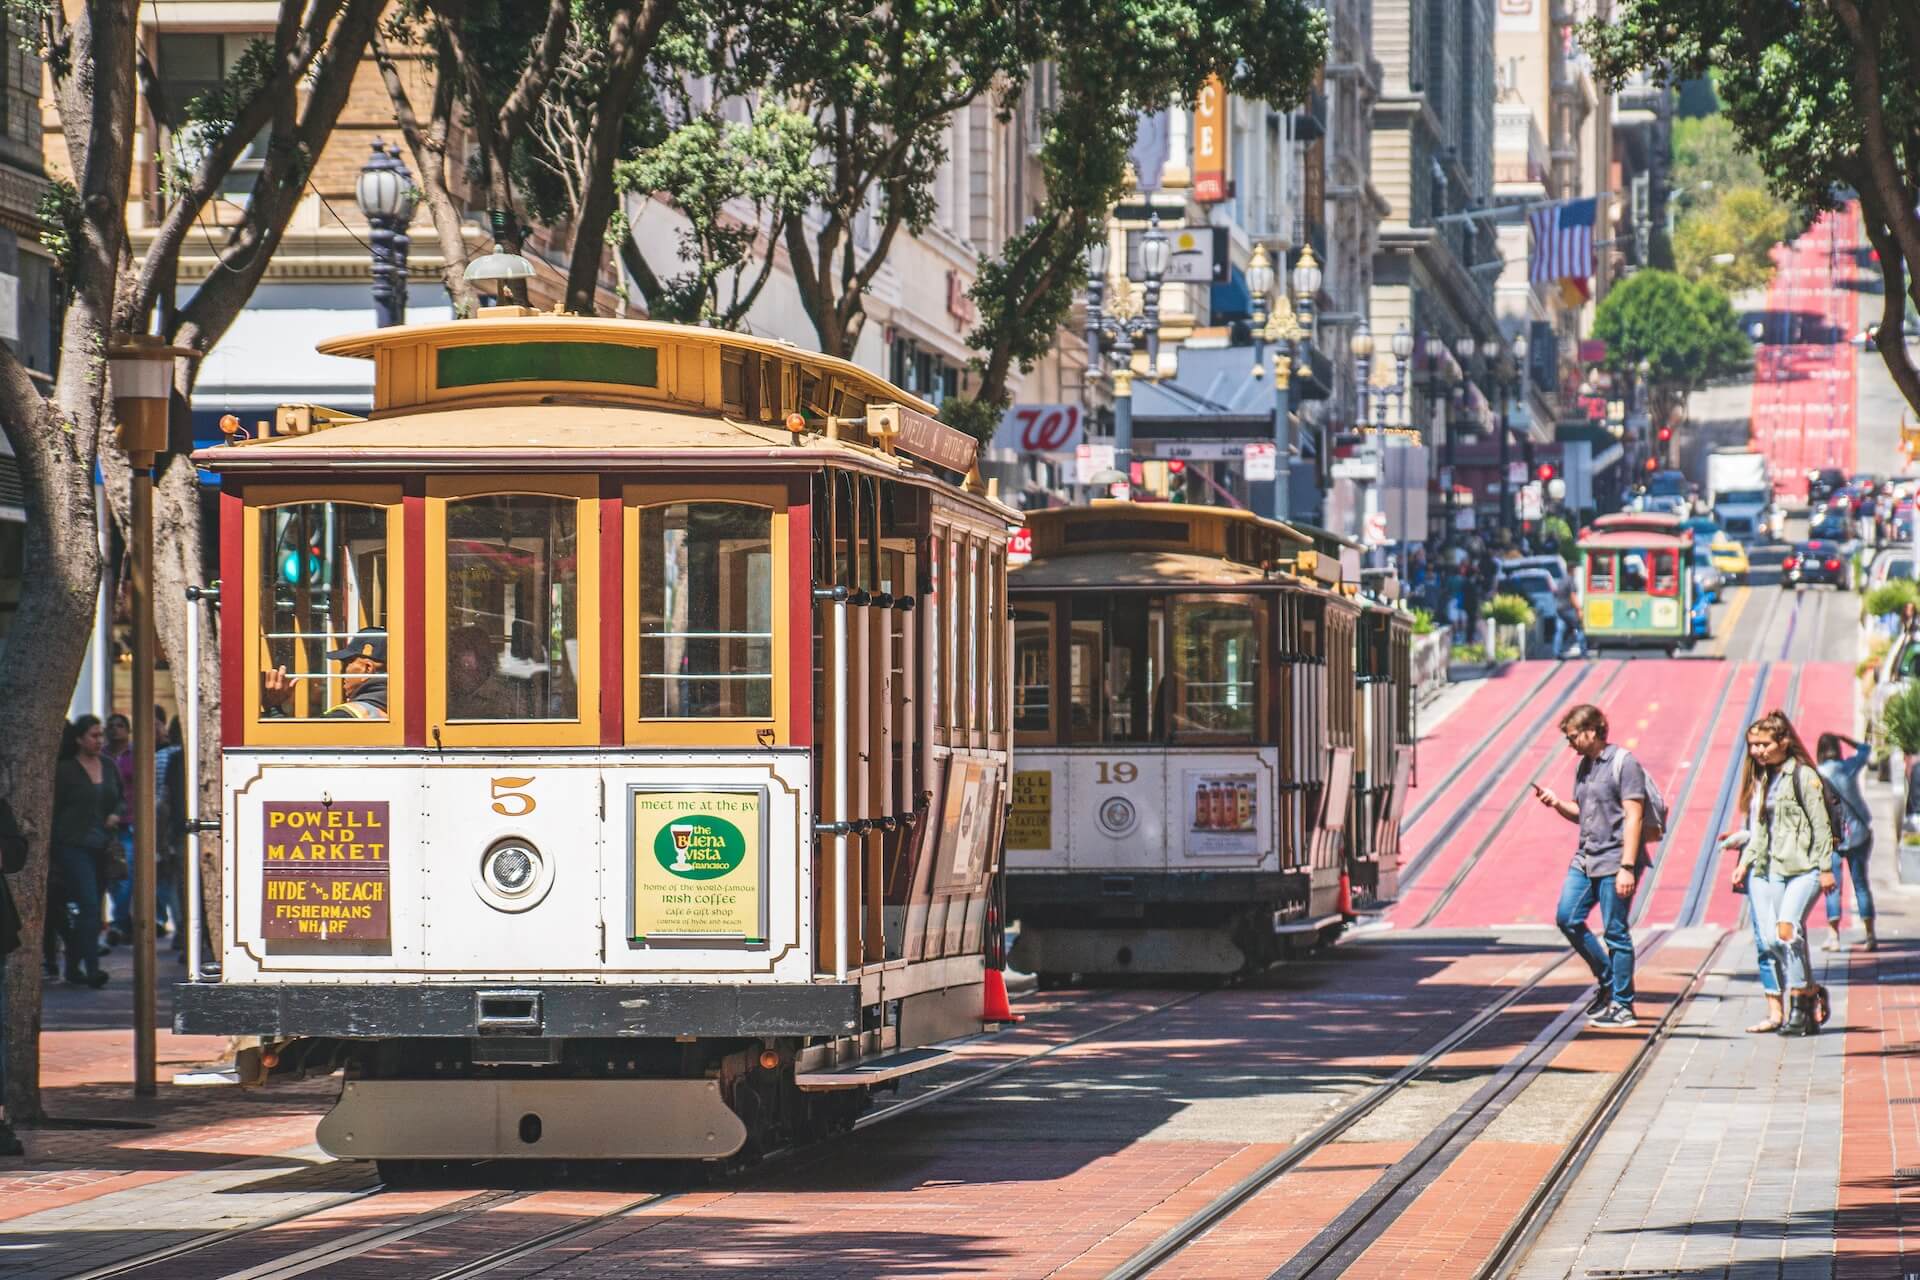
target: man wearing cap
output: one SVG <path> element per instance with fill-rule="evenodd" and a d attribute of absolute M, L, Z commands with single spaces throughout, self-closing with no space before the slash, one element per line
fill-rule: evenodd
<path fill-rule="evenodd" d="M 342 663 L 342 701 L 328 709 L 321 718 L 347 718 L 370 721 L 389 720 L 386 663 L 387 633 L 383 630 L 366 630 L 354 634 L 345 647 L 326 653 L 327 660 Z M 264 674 L 263 702 L 266 714 L 284 716 L 293 691 L 293 679 L 282 665 Z"/>

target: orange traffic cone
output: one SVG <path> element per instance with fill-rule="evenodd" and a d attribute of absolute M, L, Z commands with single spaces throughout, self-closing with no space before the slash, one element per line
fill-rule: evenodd
<path fill-rule="evenodd" d="M 1344 869 L 1340 875 L 1337 902 L 1337 909 L 1342 916 L 1351 919 L 1355 917 L 1352 901 L 1350 876 Z"/>
<path fill-rule="evenodd" d="M 1012 1012 L 1003 973 L 1000 969 L 989 968 L 984 971 L 984 995 L 982 1021 L 989 1023 L 1015 1023 L 1021 1021 L 1021 1017 Z"/>

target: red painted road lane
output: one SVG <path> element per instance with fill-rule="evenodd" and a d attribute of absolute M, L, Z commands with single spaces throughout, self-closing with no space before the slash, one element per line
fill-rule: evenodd
<path fill-rule="evenodd" d="M 1463 760 L 1496 760 L 1524 737 L 1536 716 L 1577 682 L 1586 670 L 1584 664 L 1543 661 L 1515 663 L 1498 677 L 1488 679 L 1432 734 L 1419 743 L 1421 775 L 1438 783 Z M 1483 777 L 1471 766 L 1440 790 L 1417 788 L 1411 794 L 1410 809 L 1420 810 L 1418 819 L 1407 826 L 1402 837 L 1402 848 L 1410 852 L 1421 848 L 1424 841 L 1439 836 L 1457 820 L 1458 810 Z M 1510 722 L 1496 731 L 1502 720 L 1517 705 L 1519 709 Z"/>
<path fill-rule="evenodd" d="M 1638 920 L 1646 925 L 1678 922 L 1691 888 L 1695 868 L 1702 856 L 1711 857 L 1715 814 L 1721 801 L 1730 762 L 1736 759 L 1744 740 L 1745 716 L 1764 665 L 1758 662 L 1728 663 L 1722 712 L 1713 726 L 1707 749 L 1695 763 L 1691 791 L 1680 804 L 1682 783 L 1677 779 L 1668 793 L 1669 804 L 1680 806 L 1669 815 L 1673 831 L 1655 852 L 1657 869 L 1647 887 Z"/>
<path fill-rule="evenodd" d="M 1762 712 L 1784 706 L 1810 751 L 1814 749 L 1820 732 L 1832 731 L 1852 734 L 1855 726 L 1853 672 L 1846 662 L 1810 662 L 1800 666 L 1800 685 L 1791 707 L 1784 686 L 1772 700 L 1762 703 Z M 1719 855 L 1709 882 L 1710 892 L 1704 919 L 1727 928 L 1738 928 L 1746 899 L 1732 892 L 1729 880 L 1737 856 L 1730 851 Z M 1783 664 L 1775 668 L 1775 684 L 1783 686 L 1790 681 L 1791 670 Z M 1739 815 L 1730 813 L 1729 827 L 1744 825 Z"/>
<path fill-rule="evenodd" d="M 1753 446 L 1770 457 L 1777 491 L 1801 502 L 1807 496 L 1807 468 L 1832 467 L 1851 473 L 1856 464 L 1856 353 L 1849 340 L 1858 326 L 1858 292 L 1847 287 L 1858 270 L 1853 256 L 1861 241 L 1856 207 L 1850 204 L 1840 211 L 1825 213 L 1794 243 L 1774 249 L 1776 269 L 1768 290 L 1767 340 L 1757 346 L 1752 420 Z M 1824 341 L 1782 343 L 1781 316 L 1793 312 L 1801 325 L 1825 329 Z"/>
<path fill-rule="evenodd" d="M 1525 796 L 1452 897 L 1429 923 L 1443 928 L 1476 928 L 1508 924 L 1552 924 L 1577 828 L 1532 800 L 1524 776 L 1515 778 L 1497 798 L 1503 803 L 1488 820 L 1498 822 L 1517 796 Z M 1679 794 L 1687 770 L 1698 765 L 1691 757 L 1706 728 L 1727 675 L 1723 665 L 1641 659 L 1627 664 L 1625 674 L 1598 703 L 1609 716 L 1612 740 L 1634 752 L 1669 797 Z M 1557 732 L 1545 735 L 1540 782 L 1563 797 L 1571 797 L 1577 760 Z"/>
<path fill-rule="evenodd" d="M 1458 798 L 1450 799 L 1444 821 L 1434 827 L 1422 826 L 1430 834 L 1407 845 L 1406 860 L 1425 859 L 1413 882 L 1402 881 L 1398 900 L 1388 918 L 1402 929 L 1416 926 L 1434 909 L 1487 831 L 1501 820 L 1516 794 L 1526 793 L 1526 780 L 1536 775 L 1554 751 L 1565 751 L 1564 742 L 1551 722 L 1523 742 L 1517 734 L 1502 746 L 1519 750 L 1510 761 L 1496 752 L 1477 752 L 1461 781 L 1466 786 Z M 1570 663 L 1562 665 L 1590 668 L 1576 695 L 1582 700 L 1608 701 L 1624 675 L 1624 664 L 1614 660 L 1584 664 Z M 1444 775 L 1458 760 L 1436 760 L 1430 765 Z M 1468 804 L 1472 791 L 1490 782 L 1482 796 Z"/>

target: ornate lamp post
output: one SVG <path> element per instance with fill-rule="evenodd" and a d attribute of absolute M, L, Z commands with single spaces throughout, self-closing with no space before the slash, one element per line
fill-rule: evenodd
<path fill-rule="evenodd" d="M 355 190 L 356 200 L 369 225 L 372 256 L 373 293 L 378 327 L 404 324 L 407 298 L 407 264 L 411 241 L 406 232 L 416 208 L 418 193 L 411 176 L 399 158 L 397 147 L 391 151 L 377 138 L 372 144 L 372 156 L 359 173 Z"/>
<path fill-rule="evenodd" d="M 117 438 L 131 465 L 129 561 L 133 628 L 133 794 L 130 807 L 135 815 L 132 899 L 134 976 L 134 1095 L 151 1096 L 156 1093 L 155 999 L 156 995 L 155 917 L 156 876 L 154 675 L 156 648 L 152 599 L 153 536 L 152 490 L 156 457 L 167 449 L 176 357 L 198 358 L 196 350 L 169 346 L 158 336 L 137 335 L 108 350 Z M 197 876 L 197 859 L 188 860 Z"/>
<path fill-rule="evenodd" d="M 1291 458 L 1293 450 L 1292 417 L 1297 401 L 1293 373 L 1305 363 L 1310 331 L 1296 319 L 1294 308 L 1284 291 L 1278 296 L 1268 317 L 1268 296 L 1277 279 L 1263 247 L 1257 245 L 1247 273 L 1253 299 L 1257 362 L 1266 344 L 1274 343 L 1273 382 L 1275 397 L 1273 436 L 1275 472 L 1269 514 L 1280 521 L 1290 519 Z M 1309 247 L 1303 251 L 1303 264 L 1314 273 L 1316 290 L 1318 270 Z M 1301 268 L 1296 268 L 1295 281 L 1299 280 Z M 1256 362 L 1255 376 L 1262 371 Z"/>
<path fill-rule="evenodd" d="M 1115 422 L 1114 467 L 1119 480 L 1108 481 L 1097 475 L 1096 483 L 1130 484 L 1133 440 L 1132 359 L 1137 339 L 1146 347 L 1150 376 L 1157 376 L 1159 343 L 1159 296 L 1172 251 L 1155 212 L 1139 248 L 1145 284 L 1143 305 L 1136 311 L 1123 261 L 1113 263 L 1112 278 L 1102 287 L 1103 268 L 1110 256 L 1104 239 L 1097 241 L 1088 254 L 1089 280 L 1086 327 L 1089 378 L 1101 375 L 1103 351 L 1111 352 Z"/>

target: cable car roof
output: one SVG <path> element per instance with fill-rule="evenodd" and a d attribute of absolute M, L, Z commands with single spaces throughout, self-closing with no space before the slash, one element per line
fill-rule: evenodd
<path fill-rule="evenodd" d="M 1663 533 L 1614 529 L 1591 531 L 1576 544 L 1583 550 L 1598 549 L 1657 549 L 1684 548 L 1692 543 L 1692 534 L 1690 530 L 1679 536 Z"/>
<path fill-rule="evenodd" d="M 1136 586 L 1162 588 L 1178 588 L 1220 586 L 1242 587 L 1273 582 L 1259 569 L 1218 558 L 1189 553 L 1136 550 L 1111 550 L 1036 559 L 1009 572 L 1009 587 L 1019 589 L 1104 588 Z"/>

